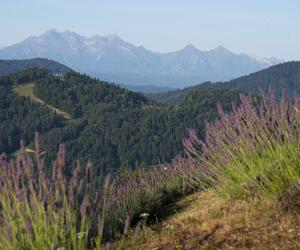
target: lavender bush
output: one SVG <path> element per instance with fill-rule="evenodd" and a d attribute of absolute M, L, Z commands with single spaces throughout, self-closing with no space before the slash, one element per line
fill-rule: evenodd
<path fill-rule="evenodd" d="M 271 91 L 266 95 L 262 94 L 261 104 L 258 108 L 253 105 L 251 97 L 243 95 L 240 96 L 242 104 L 238 107 L 234 106 L 232 112 L 227 113 L 223 111 L 221 107 L 218 107 L 220 117 L 217 121 L 206 125 L 206 135 L 204 140 L 200 140 L 192 129 L 190 131 L 189 136 L 184 142 L 185 148 L 192 165 L 198 170 L 198 182 L 201 187 L 213 187 L 218 193 L 227 198 L 238 197 L 243 197 L 255 194 L 261 194 L 276 195 L 284 191 L 294 183 L 300 182 L 300 138 L 299 134 L 300 130 L 300 98 L 296 96 L 294 100 L 286 100 L 283 96 L 280 102 L 276 102 L 273 91 Z"/>
<path fill-rule="evenodd" d="M 0 249 L 57 249 L 61 247 L 69 249 L 86 249 L 92 246 L 100 245 L 103 229 L 103 222 L 106 211 L 105 202 L 105 198 L 109 193 L 110 182 L 109 177 L 106 178 L 104 188 L 99 191 L 91 189 L 92 170 L 92 166 L 89 162 L 84 169 L 78 164 L 71 177 L 67 178 L 65 174 L 65 152 L 64 145 L 61 145 L 56 160 L 53 165 L 52 170 L 52 174 L 50 177 L 46 175 L 44 163 L 39 146 L 39 142 L 38 135 L 36 135 L 36 149 L 30 153 L 34 153 L 34 157 L 29 156 L 23 144 L 15 160 L 7 161 L 4 153 L 0 158 L 0 185 L 1 189 L 0 198 Z"/>

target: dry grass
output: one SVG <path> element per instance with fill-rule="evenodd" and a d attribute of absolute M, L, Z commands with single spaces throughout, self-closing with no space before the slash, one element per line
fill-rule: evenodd
<path fill-rule="evenodd" d="M 241 201 L 227 202 L 213 195 L 212 191 L 194 195 L 180 202 L 177 206 L 185 208 L 164 222 L 152 227 L 146 227 L 138 234 L 133 232 L 126 238 L 117 243 L 113 248 L 118 249 L 150 249 L 154 250 L 165 249 L 267 249 L 300 249 L 300 213 L 295 210 L 290 211 L 286 211 L 276 202 L 266 199 L 262 200 L 257 198 L 250 201 Z"/>
<path fill-rule="evenodd" d="M 65 119 L 70 120 L 71 118 L 71 117 L 68 113 L 61 110 L 50 105 L 46 103 L 42 100 L 35 96 L 33 89 L 34 89 L 35 84 L 33 83 L 28 83 L 24 84 L 21 84 L 14 86 L 14 92 L 19 95 L 22 96 L 28 97 L 33 101 L 42 105 L 43 105 L 47 106 L 50 110 L 56 114 L 64 117 Z"/>

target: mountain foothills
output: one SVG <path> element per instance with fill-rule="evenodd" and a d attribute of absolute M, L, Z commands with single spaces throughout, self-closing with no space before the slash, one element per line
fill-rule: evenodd
<path fill-rule="evenodd" d="M 180 103 L 184 99 L 186 95 L 200 88 L 204 88 L 208 86 L 229 89 L 257 95 L 261 90 L 265 92 L 269 90 L 269 87 L 273 89 L 277 98 L 279 98 L 283 92 L 289 97 L 293 97 L 296 93 L 300 94 L 300 62 L 296 61 L 279 64 L 252 74 L 247 75 L 230 81 L 224 82 L 219 82 L 215 83 L 207 82 L 191 87 L 186 88 L 179 90 L 170 91 L 162 93 L 152 94 L 147 95 L 150 99 L 156 102 L 167 104 L 173 104 Z"/>
<path fill-rule="evenodd" d="M 275 58 L 266 59 L 242 54 L 235 54 L 221 46 L 209 51 L 202 51 L 191 45 L 189 45 L 178 51 L 167 53 L 155 53 L 141 46 L 136 46 L 124 41 L 116 35 L 103 36 L 97 35 L 90 37 L 85 37 L 69 31 L 63 32 L 58 32 L 55 30 L 50 30 L 39 36 L 32 36 L 21 42 L 11 46 L 1 49 L 0 54 L 0 59 L 29 59 L 38 57 L 52 59 L 64 64 L 71 68 L 80 72 L 95 76 L 101 79 L 113 82 L 129 85 L 151 85 L 175 88 L 180 88 L 206 81 L 222 81 L 248 74 L 281 62 L 281 61 Z"/>
<path fill-rule="evenodd" d="M 227 111 L 231 106 L 232 102 L 238 102 L 238 92 L 209 87 L 190 93 L 181 104 L 174 106 L 159 105 L 150 101 L 143 95 L 129 91 L 118 86 L 94 79 L 75 72 L 67 72 L 63 75 L 54 75 L 45 69 L 29 69 L 24 71 L 2 77 L 0 81 L 1 85 L 0 112 L 1 116 L 0 133 L 0 151 L 10 154 L 19 148 L 19 140 L 23 137 L 29 144 L 35 131 L 41 132 L 42 147 L 46 152 L 46 159 L 53 159 L 58 146 L 62 141 L 66 144 L 68 165 L 73 167 L 77 159 L 83 162 L 90 160 L 95 163 L 97 175 L 101 175 L 108 172 L 114 172 L 122 167 L 133 168 L 152 165 L 169 161 L 175 156 L 183 152 L 181 140 L 186 136 L 188 128 L 195 128 L 201 137 L 204 133 L 204 121 L 213 119 L 217 116 L 216 103 L 220 102 Z M 71 119 L 67 119 L 49 107 L 68 113 Z M 25 89 L 28 93 L 21 93 Z"/>

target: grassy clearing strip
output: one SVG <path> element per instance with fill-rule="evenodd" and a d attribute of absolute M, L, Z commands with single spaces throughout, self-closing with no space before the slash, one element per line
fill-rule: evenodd
<path fill-rule="evenodd" d="M 65 119 L 70 120 L 71 118 L 71 116 L 67 113 L 46 103 L 42 100 L 35 96 L 33 89 L 34 89 L 35 84 L 33 83 L 28 83 L 26 84 L 21 84 L 14 86 L 14 92 L 19 95 L 22 96 L 28 97 L 33 101 L 40 104 L 47 106 L 50 110 L 56 114 L 64 117 Z"/>

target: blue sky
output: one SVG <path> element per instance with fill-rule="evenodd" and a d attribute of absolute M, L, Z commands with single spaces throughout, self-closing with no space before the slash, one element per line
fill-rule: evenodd
<path fill-rule="evenodd" d="M 293 59 L 300 59 L 300 0 L 253 0 L 249 1 L 231 0 L 106 0 L 0 0 L 0 47 L 11 45 L 31 35 L 37 35 L 53 27 L 59 31 L 71 30 L 83 35 L 106 34 L 117 34 L 122 38 L 137 45 L 142 45 L 152 50 L 162 52 L 178 50 L 188 44 L 193 44 L 200 49 L 207 50 L 221 45 L 237 53 L 242 52 L 268 57 L 274 56 L 288 60 Z"/>

